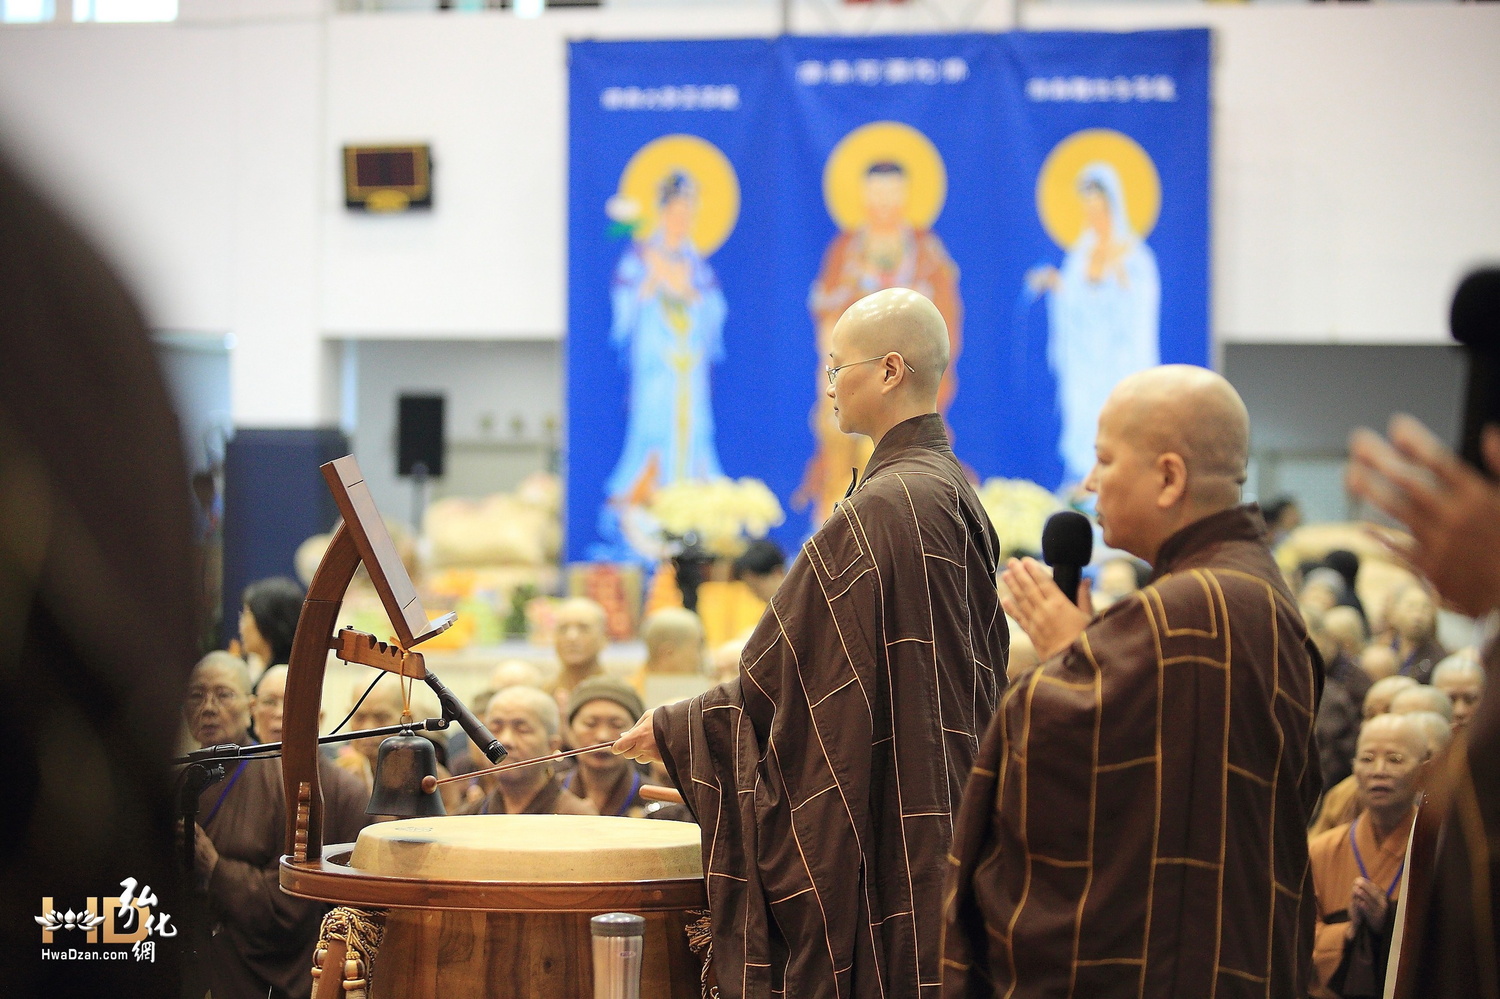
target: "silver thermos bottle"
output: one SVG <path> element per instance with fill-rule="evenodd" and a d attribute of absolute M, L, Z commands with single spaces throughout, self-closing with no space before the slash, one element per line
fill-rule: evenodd
<path fill-rule="evenodd" d="M 594 999 L 640 999 L 640 988 L 645 920 L 642 916 L 616 912 L 595 916 L 591 920 L 594 974 Z"/>

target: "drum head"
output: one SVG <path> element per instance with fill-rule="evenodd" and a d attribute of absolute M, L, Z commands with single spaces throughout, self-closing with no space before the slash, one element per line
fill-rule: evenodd
<path fill-rule="evenodd" d="M 360 832 L 349 866 L 367 873 L 414 879 L 515 882 L 538 884 L 609 883 L 702 878 L 701 829 L 693 823 L 613 817 L 558 815 L 475 815 L 401 820 L 371 825 Z"/>

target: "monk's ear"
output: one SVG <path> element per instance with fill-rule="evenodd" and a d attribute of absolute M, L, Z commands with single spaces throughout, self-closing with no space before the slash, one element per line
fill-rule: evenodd
<path fill-rule="evenodd" d="M 896 354 L 888 354 L 882 362 L 881 392 L 885 393 L 894 390 L 902 381 L 901 376 L 902 372 L 895 359 Z"/>
<path fill-rule="evenodd" d="M 1158 492 L 1157 507 L 1164 510 L 1177 505 L 1187 494 L 1187 471 L 1185 463 L 1181 456 L 1174 452 L 1166 452 L 1157 457 L 1156 466 L 1161 485 Z"/>

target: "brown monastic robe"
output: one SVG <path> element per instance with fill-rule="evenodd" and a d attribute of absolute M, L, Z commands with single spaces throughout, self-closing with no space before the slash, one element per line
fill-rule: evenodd
<path fill-rule="evenodd" d="M 257 999 L 310 996 L 313 951 L 326 905 L 288 895 L 280 889 L 279 866 L 285 829 L 285 802 L 280 759 L 246 761 L 238 779 L 228 786 L 239 764 L 226 763 L 226 779 L 202 792 L 198 820 L 220 854 L 207 886 L 213 933 L 206 955 L 206 974 L 214 999 Z M 352 842 L 370 819 L 364 814 L 369 794 L 356 778 L 335 764 L 320 758 L 319 771 L 324 804 L 324 839 L 329 844 Z"/>
<path fill-rule="evenodd" d="M 1313 954 L 1315 973 L 1309 993 L 1316 999 L 1337 999 L 1337 995 L 1325 987 L 1344 958 L 1349 921 L 1352 917 L 1351 904 L 1354 881 L 1364 875 L 1387 891 L 1392 903 L 1387 913 L 1387 930 L 1395 914 L 1399 878 L 1403 868 L 1414 812 L 1414 808 L 1407 819 L 1378 843 L 1367 815 L 1310 838 L 1309 853 L 1314 891 L 1317 899 L 1317 915 Z M 1367 874 L 1361 875 L 1360 860 Z M 1355 852 L 1354 843 L 1358 844 L 1358 860 Z"/>
<path fill-rule="evenodd" d="M 713 928 L 713 965 L 723 999 L 770 996 L 884 998 L 935 996 L 940 982 L 941 889 L 954 809 L 1005 675 L 1008 635 L 996 592 L 997 537 L 947 443 L 940 416 L 928 415 L 891 429 L 875 450 L 862 482 L 803 547 L 744 650 L 739 677 L 700 696 L 656 710 L 653 725 L 667 768 L 701 826 Z"/>
<path fill-rule="evenodd" d="M 591 803 L 574 795 L 565 792 L 559 778 L 554 775 L 549 778 L 517 814 L 542 814 L 597 815 L 597 811 Z M 490 793 L 464 810 L 464 814 L 488 815 L 493 814 L 510 814 L 500 787 L 497 785 Z"/>
<path fill-rule="evenodd" d="M 1426 800 L 1416 821 L 1417 828 L 1409 864 L 1408 907 L 1396 999 L 1500 999 L 1500 828 L 1500 677 L 1500 646 L 1492 641 L 1485 652 L 1486 690 L 1470 722 L 1441 757 L 1432 762 Z M 1492 553 L 1476 553 L 1475 557 L 1493 557 Z"/>
<path fill-rule="evenodd" d="M 1098 616 L 1068 650 L 1014 680 L 986 737 L 957 822 L 945 952 L 945 995 L 971 996 L 1187 999 L 1304 996 L 1309 973 L 1314 909 L 1305 831 L 1321 783 L 1312 725 L 1322 684 L 1322 664 L 1266 544 L 1259 512 L 1243 507 L 1209 516 L 1179 531 L 1162 546 L 1150 584 Z"/>

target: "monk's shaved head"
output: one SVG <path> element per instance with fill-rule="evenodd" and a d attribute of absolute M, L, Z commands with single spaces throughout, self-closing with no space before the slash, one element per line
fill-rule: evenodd
<path fill-rule="evenodd" d="M 1205 505 L 1228 507 L 1238 502 L 1240 486 L 1245 482 L 1249 450 L 1249 414 L 1241 398 L 1230 383 L 1217 373 L 1192 365 L 1164 365 L 1130 375 L 1118 384 L 1104 407 L 1116 417 L 1122 438 L 1148 454 L 1177 453 L 1188 467 L 1190 497 Z"/>
<path fill-rule="evenodd" d="M 845 311 L 834 328 L 834 337 L 841 338 L 850 351 L 860 357 L 871 357 L 893 352 L 899 353 L 908 365 L 907 377 L 923 401 L 935 403 L 942 376 L 949 364 L 949 337 L 945 321 L 935 305 L 920 293 L 904 288 L 891 288 L 874 293 L 856 302 Z"/>
<path fill-rule="evenodd" d="M 1429 740 L 1427 731 L 1420 721 L 1410 716 L 1403 715 L 1383 714 L 1370 719 L 1364 722 L 1359 733 L 1358 742 L 1360 746 L 1383 736 L 1400 741 L 1408 745 L 1415 759 L 1420 760 L 1426 756 Z"/>
<path fill-rule="evenodd" d="M 1248 463 L 1249 427 L 1248 413 L 1236 390 L 1220 375 L 1196 366 L 1168 365 L 1143 370 L 1120 381 L 1101 410 L 1096 441 L 1096 462 L 1083 487 L 1097 494 L 1096 513 L 1107 545 L 1123 549 L 1151 564 L 1162 544 L 1177 531 L 1197 521 L 1237 506 Z"/>

